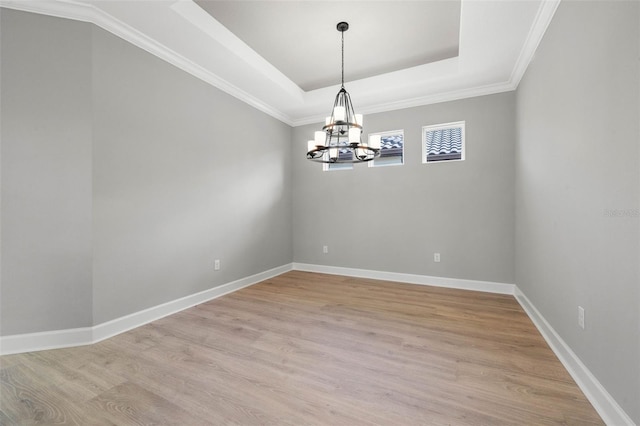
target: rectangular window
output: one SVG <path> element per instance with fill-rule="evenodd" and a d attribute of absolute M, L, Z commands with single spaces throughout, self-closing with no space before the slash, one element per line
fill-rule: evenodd
<path fill-rule="evenodd" d="M 323 163 L 323 171 L 344 170 L 353 169 L 353 163 Z M 353 160 L 353 155 L 352 151 L 345 149 L 341 149 L 338 153 L 338 158 L 341 160 Z"/>
<path fill-rule="evenodd" d="M 422 163 L 450 161 L 460 161 L 465 159 L 465 121 L 455 122 L 429 126 L 424 126 L 422 130 L 423 135 L 422 152 Z"/>
<path fill-rule="evenodd" d="M 369 167 L 387 166 L 394 165 L 402 165 L 404 162 L 404 130 L 396 130 L 394 131 L 389 131 L 369 134 L 369 140 L 373 136 L 380 136 L 380 147 L 381 151 L 379 157 L 369 162 Z"/>

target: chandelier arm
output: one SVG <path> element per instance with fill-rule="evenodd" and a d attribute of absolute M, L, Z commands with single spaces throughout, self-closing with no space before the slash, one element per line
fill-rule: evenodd
<path fill-rule="evenodd" d="M 372 148 L 365 145 L 358 144 L 339 147 L 335 146 L 330 148 L 325 146 L 319 146 L 307 153 L 307 159 L 315 162 L 326 163 L 354 163 L 371 161 L 379 155 L 380 149 Z M 325 158 L 324 153 L 328 154 L 331 149 L 351 151 L 354 154 L 352 159 L 348 160 L 341 160 L 337 157 L 331 158 L 332 157 Z M 357 155 L 358 150 L 362 151 L 363 155 Z"/>

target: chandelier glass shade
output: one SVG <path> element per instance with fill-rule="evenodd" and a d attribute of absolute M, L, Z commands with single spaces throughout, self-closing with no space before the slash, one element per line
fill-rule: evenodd
<path fill-rule="evenodd" d="M 322 163 L 353 163 L 366 162 L 372 160 L 380 155 L 380 136 L 371 138 L 368 143 L 362 143 L 363 116 L 354 112 L 350 96 L 344 86 L 344 33 L 349 27 L 347 22 L 339 22 L 336 29 L 342 33 L 342 81 L 341 88 L 335 98 L 331 116 L 326 118 L 322 131 L 316 131 L 313 140 L 308 141 L 307 159 Z"/>

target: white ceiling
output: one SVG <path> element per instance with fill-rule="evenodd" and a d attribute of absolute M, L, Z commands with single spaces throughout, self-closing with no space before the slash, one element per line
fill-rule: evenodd
<path fill-rule="evenodd" d="M 191 0 L 0 0 L 0 6 L 92 22 L 284 122 L 293 125 L 321 122 L 329 112 L 340 84 L 340 34 L 334 27 L 341 20 L 349 21 L 351 27 L 345 34 L 345 86 L 350 93 L 357 112 L 365 114 L 512 90 L 516 88 L 557 7 L 559 0 L 461 0 L 443 1 L 423 0 L 386 2 L 382 1 L 199 1 L 205 9 Z"/>
<path fill-rule="evenodd" d="M 335 26 L 339 21 L 349 22 L 350 28 L 345 34 L 345 81 L 356 80 L 458 56 L 460 21 L 460 1 L 386 1 L 364 2 L 290 1 L 240 1 L 196 0 L 196 3 L 304 90 L 308 91 L 333 85 L 340 81 L 341 66 L 340 35 Z"/>

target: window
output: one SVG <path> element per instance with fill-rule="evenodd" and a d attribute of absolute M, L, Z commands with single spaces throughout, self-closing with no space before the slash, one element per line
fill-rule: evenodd
<path fill-rule="evenodd" d="M 323 171 L 343 170 L 353 169 L 353 163 L 323 163 Z M 353 159 L 353 155 L 352 151 L 345 149 L 341 149 L 338 153 L 339 159 L 344 160 L 349 160 Z M 344 142 L 343 144 L 345 145 L 348 143 Z"/>
<path fill-rule="evenodd" d="M 422 159 L 424 163 L 447 161 L 460 161 L 465 159 L 465 121 L 450 123 L 423 127 L 423 132 Z"/>
<path fill-rule="evenodd" d="M 373 137 L 380 136 L 380 145 L 381 151 L 379 157 L 369 162 L 369 167 L 396 165 L 402 165 L 404 162 L 404 134 L 403 130 L 398 130 L 394 131 L 391 131 L 369 134 L 369 140 Z"/>

